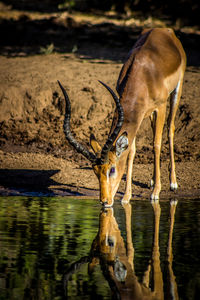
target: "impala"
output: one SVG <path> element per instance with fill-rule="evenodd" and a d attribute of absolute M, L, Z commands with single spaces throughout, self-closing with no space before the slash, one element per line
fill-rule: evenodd
<path fill-rule="evenodd" d="M 165 118 L 167 101 L 170 97 L 170 108 L 168 120 L 170 159 L 171 164 L 170 171 L 170 186 L 173 191 L 178 188 L 175 171 L 174 150 L 174 133 L 175 129 L 174 122 L 176 113 L 181 95 L 184 75 L 186 64 L 186 56 L 180 41 L 176 37 L 173 30 L 168 28 L 154 28 L 156 29 L 144 30 L 130 53 L 127 60 L 123 66 L 118 79 L 117 86 L 117 90 L 119 97 L 106 84 L 101 82 L 110 93 L 116 104 L 116 108 L 109 136 L 102 149 L 92 134 L 90 138 L 90 145 L 94 152 L 90 151 L 76 140 L 72 134 L 70 128 L 70 123 L 71 111 L 69 98 L 65 90 L 58 81 L 66 100 L 66 110 L 64 122 L 64 130 L 66 138 L 75 149 L 91 161 L 94 172 L 98 178 L 100 187 L 100 200 L 103 205 L 108 207 L 113 205 L 115 195 L 117 191 L 127 163 L 126 187 L 122 202 L 126 203 L 131 199 L 132 193 L 132 170 L 135 153 L 135 139 L 139 128 L 144 118 L 150 117 L 153 131 L 154 167 L 153 177 L 151 183 L 153 190 L 151 196 L 151 200 L 158 200 L 161 188 L 160 173 L 160 156 L 162 135 Z"/>

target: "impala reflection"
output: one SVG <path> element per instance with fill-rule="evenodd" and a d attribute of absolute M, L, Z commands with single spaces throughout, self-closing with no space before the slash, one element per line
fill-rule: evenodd
<path fill-rule="evenodd" d="M 154 226 L 152 252 L 150 259 L 143 277 L 142 281 L 140 282 L 134 270 L 134 247 L 132 239 L 131 223 L 132 207 L 129 203 L 123 205 L 126 219 L 126 244 L 123 238 L 114 214 L 113 208 L 108 208 L 101 211 L 99 218 L 99 230 L 92 244 L 89 256 L 81 258 L 78 262 L 72 264 L 65 276 L 65 287 L 67 290 L 67 282 L 69 278 L 82 264 L 87 263 L 89 275 L 92 275 L 97 265 L 100 265 L 103 275 L 108 282 L 114 299 L 132 299 L 136 300 L 155 299 L 159 300 L 166 299 L 178 299 L 177 285 L 176 282 L 172 267 L 173 256 L 172 251 L 172 238 L 177 201 L 170 201 L 170 225 L 168 237 L 168 244 L 166 256 L 165 283 L 166 286 L 164 290 L 163 275 L 164 275 L 161 269 L 159 243 L 159 228 L 161 212 L 161 208 L 158 201 L 152 201 L 151 205 L 154 213 Z"/>

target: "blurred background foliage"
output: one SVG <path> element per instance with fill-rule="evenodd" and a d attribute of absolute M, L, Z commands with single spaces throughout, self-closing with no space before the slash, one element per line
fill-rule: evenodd
<path fill-rule="evenodd" d="M 145 17 L 150 15 L 156 17 L 163 17 L 165 16 L 170 18 L 173 20 L 182 19 L 186 22 L 190 24 L 194 24 L 199 25 L 199 21 L 200 9 L 199 0 L 170 0 L 166 1 L 156 0 L 93 0 L 42 0 L 44 1 L 36 0 L 32 1 L 28 0 L 2 0 L 5 4 L 10 5 L 15 9 L 35 10 L 44 11 L 54 11 L 62 9 L 65 10 L 76 10 L 84 12 L 92 12 L 97 9 L 99 12 L 112 11 L 122 15 L 129 16 L 129 17 L 135 14 L 141 14 Z"/>

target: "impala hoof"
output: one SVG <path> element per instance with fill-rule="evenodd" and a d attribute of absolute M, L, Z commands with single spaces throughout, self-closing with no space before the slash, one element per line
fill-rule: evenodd
<path fill-rule="evenodd" d="M 131 201 L 122 199 L 121 202 L 122 206 L 123 204 L 127 204 Z"/>
<path fill-rule="evenodd" d="M 130 195 L 126 196 L 128 195 L 124 195 L 124 196 L 121 200 L 121 204 L 126 204 L 130 202 L 131 196 Z"/>
<path fill-rule="evenodd" d="M 151 201 L 153 201 L 158 202 L 159 200 L 159 195 L 155 194 L 152 194 L 151 197 Z"/>
<path fill-rule="evenodd" d="M 101 202 L 101 203 L 104 208 L 108 208 L 113 206 L 113 202 L 112 204 L 108 204 L 108 202 Z"/>
<path fill-rule="evenodd" d="M 174 199 L 176 200 L 171 200 L 170 203 L 171 206 L 176 206 L 178 202 L 178 200 Z"/>
<path fill-rule="evenodd" d="M 175 183 L 171 183 L 170 186 L 170 190 L 175 191 L 178 189 L 178 185 L 176 181 Z"/>

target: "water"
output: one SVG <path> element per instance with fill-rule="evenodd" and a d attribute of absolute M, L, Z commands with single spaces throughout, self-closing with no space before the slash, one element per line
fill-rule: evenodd
<path fill-rule="evenodd" d="M 153 205 L 147 200 L 136 201 L 122 207 L 119 202 L 115 203 L 114 208 L 102 212 L 97 200 L 83 200 L 60 197 L 0 197 L 0 299 L 89 299 L 110 299 L 114 298 L 141 299 L 140 291 L 147 295 L 147 299 L 192 299 L 199 299 L 200 289 L 200 205 L 199 199 L 172 201 L 164 201 Z"/>

